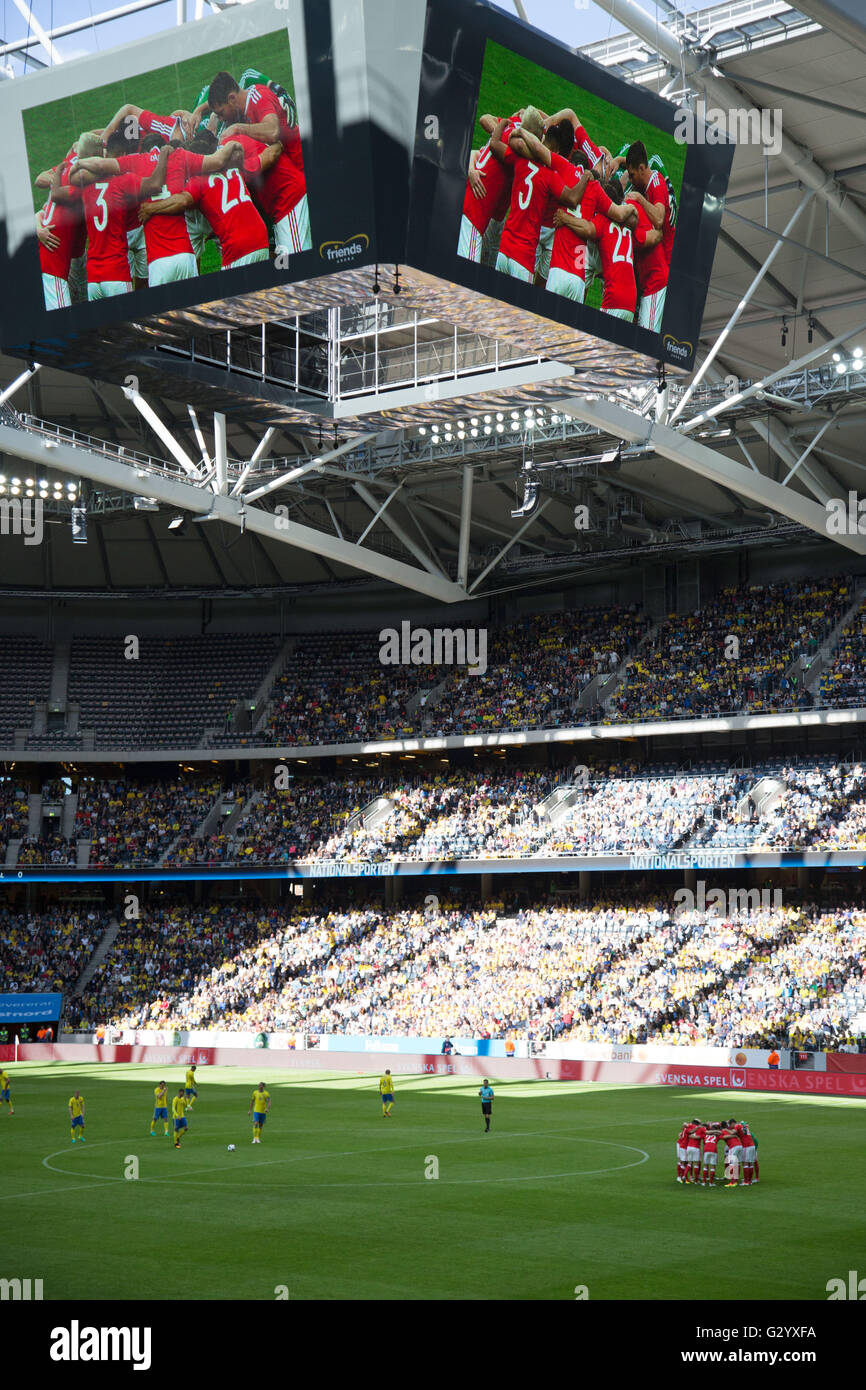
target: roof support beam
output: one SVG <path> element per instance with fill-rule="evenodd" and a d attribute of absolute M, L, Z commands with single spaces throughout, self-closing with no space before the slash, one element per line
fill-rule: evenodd
<path fill-rule="evenodd" d="M 0 407 L 7 402 L 16 391 L 40 370 L 40 364 L 34 363 L 33 366 L 26 369 L 7 387 L 0 394 Z"/>
<path fill-rule="evenodd" d="M 324 559 L 362 572 L 445 603 L 464 601 L 468 595 L 461 586 L 440 575 L 425 572 L 406 563 L 342 540 L 329 534 L 245 504 L 240 500 L 218 495 L 186 481 L 153 474 L 148 477 L 147 492 L 165 506 L 197 516 L 211 515 L 215 519 L 253 532 L 272 541 L 314 553 Z M 17 458 L 133 495 L 140 495 L 142 485 L 134 468 L 115 459 L 33 432 L 0 424 L 0 451 Z"/>
<path fill-rule="evenodd" d="M 784 234 L 778 238 L 722 331 L 717 337 L 714 343 L 670 417 L 672 425 L 682 413 L 697 386 L 703 378 L 759 287 L 783 246 L 785 235 L 791 231 L 805 209 L 813 199 L 815 192 L 809 191 L 803 197 L 786 225 Z"/>
<path fill-rule="evenodd" d="M 548 497 L 543 499 L 541 503 L 525 520 L 516 532 L 509 539 L 505 545 L 485 568 L 468 589 L 469 594 L 474 593 L 484 579 L 501 561 L 512 547 L 522 536 L 527 529 L 537 521 L 552 500 Z"/>
<path fill-rule="evenodd" d="M 828 517 L 825 508 L 795 492 L 684 435 L 679 431 L 658 422 L 650 423 L 643 417 L 609 400 L 601 398 L 575 398 L 559 400 L 553 408 L 591 423 L 624 440 L 648 445 L 657 453 L 722 487 L 727 488 L 808 528 L 825 539 L 831 539 L 860 555 L 866 555 L 866 536 L 855 534 L 830 535 L 827 525 Z"/>
<path fill-rule="evenodd" d="M 353 485 L 354 490 L 374 513 L 382 518 L 383 523 L 424 567 L 430 574 L 443 578 L 447 578 L 443 569 L 429 557 L 395 518 L 383 515 L 384 508 L 380 508 L 376 498 L 363 483 L 356 481 Z"/>
<path fill-rule="evenodd" d="M 180 465 L 191 478 L 200 481 L 201 475 L 198 468 L 149 404 L 143 399 L 138 391 L 132 388 L 124 388 L 124 393 Z"/>
<path fill-rule="evenodd" d="M 461 500 L 460 529 L 458 549 L 458 583 L 465 588 L 467 586 L 470 542 L 474 469 L 470 463 L 463 466 L 463 474 Z"/>
<path fill-rule="evenodd" d="M 269 427 L 257 445 L 251 457 L 243 469 L 237 481 L 231 490 L 231 495 L 235 496 L 239 494 L 250 472 L 269 450 L 275 437 L 276 432 L 274 427 Z"/>
<path fill-rule="evenodd" d="M 866 330 L 866 319 L 851 329 L 839 334 L 825 344 L 817 346 L 805 354 L 739 392 L 680 424 L 679 428 L 683 433 L 691 431 L 701 424 L 755 396 L 780 379 L 793 374 L 825 355 L 829 351 L 855 337 Z"/>

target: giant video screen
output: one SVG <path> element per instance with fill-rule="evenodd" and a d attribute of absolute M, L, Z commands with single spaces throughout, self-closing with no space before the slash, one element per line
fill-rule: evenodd
<path fill-rule="evenodd" d="M 89 57 L 0 86 L 0 117 L 6 137 L 6 154 L 0 173 L 0 267 L 7 290 L 0 339 L 12 352 L 68 340 L 93 330 L 322 275 L 366 259 L 373 242 L 368 151 L 357 129 L 339 135 L 328 34 L 309 27 L 311 0 L 257 1 L 103 55 Z M 313 149 L 314 124 L 320 129 L 319 159 Z M 310 64 L 317 72 L 318 86 L 311 91 Z"/>
<path fill-rule="evenodd" d="M 312 248 L 301 133 L 298 125 L 289 39 L 285 29 L 32 108 L 23 113 L 44 306 L 51 311 L 233 269 L 272 259 L 283 262 Z"/>
<path fill-rule="evenodd" d="M 448 15 L 455 0 L 444 0 L 428 8 L 416 149 L 416 183 L 409 234 L 409 253 L 424 270 L 686 369 L 694 358 L 734 145 L 686 143 L 677 109 L 653 93 L 628 83 L 484 4 L 462 12 L 462 22 L 448 38 Z"/>

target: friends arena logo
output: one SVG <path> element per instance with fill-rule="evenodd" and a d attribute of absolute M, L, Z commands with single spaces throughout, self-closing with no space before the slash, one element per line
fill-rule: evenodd
<path fill-rule="evenodd" d="M 331 263 L 341 264 L 347 262 L 360 255 L 369 247 L 370 239 L 366 234 L 356 234 L 343 241 L 332 240 L 321 244 L 319 254 L 321 258 Z"/>
<path fill-rule="evenodd" d="M 677 362 L 684 363 L 690 360 L 694 352 L 694 345 L 688 341 L 681 341 L 670 334 L 665 334 L 663 338 L 663 346 L 667 356 Z"/>

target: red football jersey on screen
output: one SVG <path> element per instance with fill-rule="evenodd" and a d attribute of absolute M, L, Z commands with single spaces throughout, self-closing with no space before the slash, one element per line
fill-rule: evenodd
<path fill-rule="evenodd" d="M 207 219 L 220 245 L 223 268 L 257 250 L 268 248 L 268 234 L 266 226 L 248 192 L 244 178 L 239 168 L 231 168 L 226 171 L 193 177 L 186 187 Z"/>
<path fill-rule="evenodd" d="M 541 164 L 518 154 L 509 146 L 505 161 L 514 169 L 514 174 L 509 211 L 500 242 L 500 253 L 516 261 L 529 271 L 534 272 L 539 237 L 548 198 L 552 195 L 557 201 L 566 184 L 563 176 L 574 170 L 574 166 L 557 154 L 551 154 L 552 166 Z"/>

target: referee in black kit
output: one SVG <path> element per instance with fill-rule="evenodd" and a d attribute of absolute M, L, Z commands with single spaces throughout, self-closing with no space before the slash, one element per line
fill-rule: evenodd
<path fill-rule="evenodd" d="M 494 1092 L 487 1078 L 484 1078 L 483 1085 L 479 1092 L 481 1103 L 482 1112 L 485 1122 L 485 1131 L 489 1133 L 492 1113 L 492 1105 Z"/>

